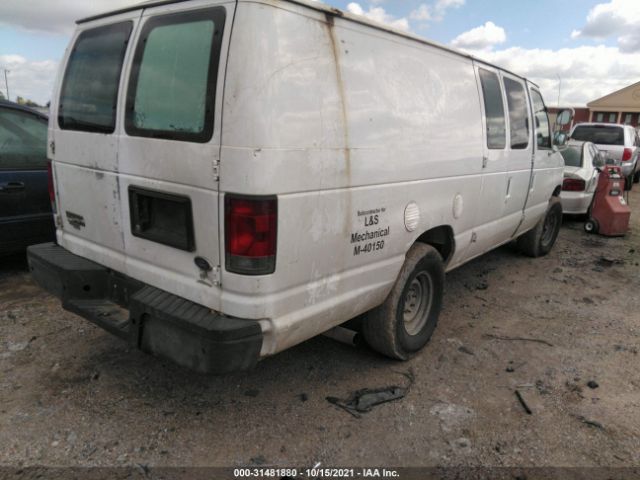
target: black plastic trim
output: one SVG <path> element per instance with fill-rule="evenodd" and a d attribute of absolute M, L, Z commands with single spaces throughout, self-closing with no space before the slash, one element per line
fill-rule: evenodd
<path fill-rule="evenodd" d="M 131 232 L 133 236 L 141 238 L 189 252 L 193 252 L 196 248 L 191 200 L 189 197 L 170 193 L 151 190 L 134 186 L 129 186 L 128 191 L 129 195 L 130 223 Z M 184 231 L 183 240 L 179 241 L 148 231 L 139 231 L 136 226 L 139 222 L 138 197 L 156 198 L 169 201 L 181 206 L 185 211 L 186 224 L 184 226 Z"/>
<path fill-rule="evenodd" d="M 27 253 L 31 273 L 38 284 L 61 299 L 63 308 L 83 317 L 102 328 L 127 341 L 133 346 L 146 352 L 166 358 L 182 366 L 203 373 L 219 374 L 251 369 L 259 360 L 263 337 L 260 325 L 257 321 L 229 317 L 208 308 L 154 287 L 76 255 L 53 243 L 30 246 Z"/>

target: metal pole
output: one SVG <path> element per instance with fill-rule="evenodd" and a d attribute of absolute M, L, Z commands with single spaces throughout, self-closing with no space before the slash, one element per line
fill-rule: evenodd
<path fill-rule="evenodd" d="M 6 69 L 4 69 L 5 85 L 7 93 L 7 100 L 10 100 L 10 96 L 8 84 L 7 73 L 9 73 L 10 72 Z"/>
<path fill-rule="evenodd" d="M 561 78 L 559 74 L 557 74 L 558 80 L 559 80 L 558 91 L 558 96 L 557 105 L 559 108 L 560 103 L 561 91 Z"/>

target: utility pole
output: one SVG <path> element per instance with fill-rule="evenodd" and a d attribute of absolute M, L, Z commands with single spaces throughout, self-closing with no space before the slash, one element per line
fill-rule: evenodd
<path fill-rule="evenodd" d="M 7 100 L 10 100 L 10 96 L 8 82 L 7 74 L 11 72 L 5 68 L 4 70 L 5 84 L 7 95 Z"/>
<path fill-rule="evenodd" d="M 559 82 L 558 87 L 558 97 L 557 104 L 558 108 L 560 106 L 561 90 L 561 78 L 559 74 L 555 75 L 557 76 Z"/>

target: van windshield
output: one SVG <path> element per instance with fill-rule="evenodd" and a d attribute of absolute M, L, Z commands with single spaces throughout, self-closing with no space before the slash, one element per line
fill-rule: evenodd
<path fill-rule="evenodd" d="M 572 135 L 572 139 L 582 141 L 587 141 L 602 145 L 624 145 L 624 132 L 623 128 L 616 126 L 590 125 L 588 126 L 577 126 Z"/>

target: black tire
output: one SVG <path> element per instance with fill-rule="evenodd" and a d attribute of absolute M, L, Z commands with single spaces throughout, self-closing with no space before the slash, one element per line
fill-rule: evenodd
<path fill-rule="evenodd" d="M 520 250 L 525 254 L 531 257 L 538 257 L 543 256 L 550 252 L 557 238 L 562 222 L 562 207 L 559 197 L 552 197 L 550 201 L 546 214 L 538 223 L 534 228 L 518 238 L 517 243 Z"/>
<path fill-rule="evenodd" d="M 640 170 L 639 170 L 637 171 L 636 171 L 633 177 L 633 182 L 636 183 L 640 183 Z"/>
<path fill-rule="evenodd" d="M 590 233 L 598 233 L 599 229 L 599 224 L 596 219 L 590 218 L 585 222 L 584 227 L 585 232 Z"/>
<path fill-rule="evenodd" d="M 631 191 L 633 187 L 634 179 L 634 175 L 633 173 L 626 177 L 625 178 L 625 185 L 624 190 L 627 191 Z"/>
<path fill-rule="evenodd" d="M 417 242 L 407 253 L 405 262 L 390 294 L 382 305 L 369 312 L 363 324 L 363 335 L 369 346 L 378 352 L 394 359 L 407 360 L 423 348 L 428 342 L 436 328 L 442 304 L 444 281 L 444 267 L 441 255 L 431 246 Z"/>

